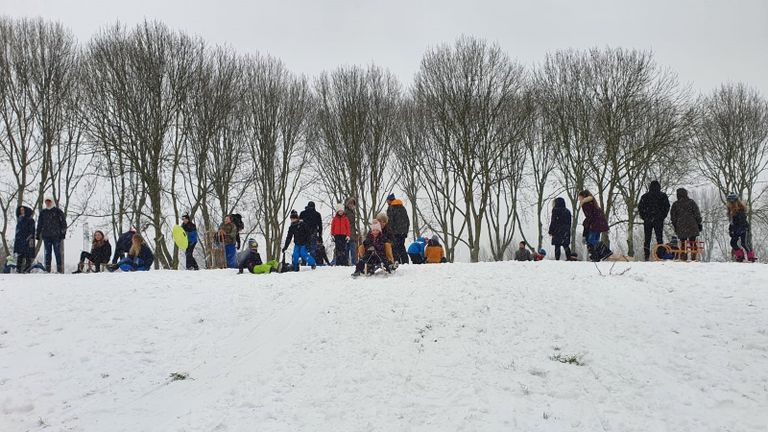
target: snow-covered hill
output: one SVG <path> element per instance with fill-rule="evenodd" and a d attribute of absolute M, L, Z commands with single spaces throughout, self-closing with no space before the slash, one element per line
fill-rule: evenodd
<path fill-rule="evenodd" d="M 609 276 L 610 263 L 596 265 L 547 261 L 539 263 L 500 263 L 402 267 L 395 275 L 352 280 L 349 268 L 327 268 L 284 275 L 237 275 L 230 271 L 156 271 L 140 274 L 58 275 L 0 275 L 0 430 L 119 431 L 765 431 L 768 426 L 768 272 L 765 265 L 645 263 L 617 264 Z M 174 373 L 189 377 L 174 381 Z"/>

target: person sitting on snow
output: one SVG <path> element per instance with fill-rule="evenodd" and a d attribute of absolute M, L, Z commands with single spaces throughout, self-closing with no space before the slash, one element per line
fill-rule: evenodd
<path fill-rule="evenodd" d="M 143 239 L 139 234 L 135 234 L 132 239 L 132 245 L 128 253 L 127 257 L 123 259 L 118 263 L 118 267 L 125 272 L 132 271 L 148 271 L 150 270 L 154 260 L 154 255 L 147 245 L 144 243 Z"/>
<path fill-rule="evenodd" d="M 77 270 L 72 273 L 77 274 L 82 273 L 85 266 L 85 260 L 90 261 L 95 267 L 95 272 L 101 272 L 101 265 L 106 265 L 109 261 L 112 251 L 111 245 L 101 230 L 97 230 L 94 234 L 90 252 L 86 251 L 82 251 L 80 257 Z"/>
<path fill-rule="evenodd" d="M 262 264 L 262 260 L 260 255 L 258 251 L 258 242 L 254 239 L 249 239 L 247 243 L 248 247 L 247 252 L 244 257 L 240 260 L 238 268 L 239 269 L 238 274 L 242 274 L 245 267 L 252 273 L 255 266 Z"/>
<path fill-rule="evenodd" d="M 387 258 L 385 244 L 386 246 L 385 238 L 382 233 L 382 226 L 378 220 L 374 220 L 370 226 L 370 232 L 363 243 L 364 252 L 357 263 L 355 272 L 351 275 L 354 277 L 360 276 L 366 270 L 370 275 L 375 269 L 377 265 L 382 265 L 387 272 L 391 272 L 392 261 Z"/>
<path fill-rule="evenodd" d="M 433 235 L 425 248 L 425 262 L 428 264 L 437 264 L 446 262 L 445 253 L 443 247 L 439 242 L 439 239 L 437 235 Z"/>
<path fill-rule="evenodd" d="M 531 253 L 527 247 L 526 242 L 520 241 L 518 250 L 515 252 L 514 259 L 516 261 L 531 261 L 532 259 Z"/>
<path fill-rule="evenodd" d="M 414 264 L 421 264 L 425 263 L 425 251 L 427 240 L 425 237 L 422 236 L 415 239 L 409 246 L 407 250 L 410 260 Z"/>
<path fill-rule="evenodd" d="M 542 249 L 539 249 L 538 252 L 534 251 L 533 254 L 533 261 L 541 261 L 545 259 L 546 255 L 546 250 Z"/>

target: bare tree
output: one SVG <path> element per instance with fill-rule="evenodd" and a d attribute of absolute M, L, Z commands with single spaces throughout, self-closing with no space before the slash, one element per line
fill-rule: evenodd
<path fill-rule="evenodd" d="M 731 191 L 744 198 L 750 210 L 747 215 L 752 222 L 752 207 L 767 189 L 756 189 L 759 180 L 768 167 L 768 101 L 756 90 L 741 83 L 736 84 L 725 84 L 708 96 L 701 98 L 698 104 L 698 113 L 693 142 L 695 151 L 694 156 L 703 177 L 713 183 L 721 195 L 721 200 Z"/>
<path fill-rule="evenodd" d="M 444 168 L 454 176 L 459 190 L 460 201 L 446 203 L 459 210 L 466 222 L 466 239 L 460 240 L 468 246 L 472 263 L 479 260 L 481 238 L 494 187 L 498 185 L 504 175 L 505 151 L 512 142 L 519 140 L 527 117 L 519 112 L 518 106 L 526 84 L 526 76 L 523 68 L 514 62 L 497 46 L 476 38 L 462 37 L 452 46 L 445 45 L 428 50 L 423 57 L 414 85 L 417 100 L 427 108 L 428 135 L 437 151 L 445 156 L 448 163 Z"/>
<path fill-rule="evenodd" d="M 301 174 L 307 160 L 307 133 L 313 107 L 313 100 L 306 78 L 294 76 L 281 61 L 271 57 L 255 57 L 250 59 L 247 69 L 247 84 L 245 96 L 245 105 L 248 118 L 248 132 L 251 139 L 250 153 L 253 166 L 258 204 L 258 225 L 265 238 L 267 255 L 273 259 L 279 256 L 282 243 L 284 222 L 288 217 L 298 197 Z"/>

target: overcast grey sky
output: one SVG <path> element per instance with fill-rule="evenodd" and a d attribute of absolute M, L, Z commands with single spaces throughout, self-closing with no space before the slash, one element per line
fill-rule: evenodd
<path fill-rule="evenodd" d="M 664 0 L 624 1 L 612 0 L 444 1 L 282 0 L 264 1 L 242 0 L 126 0 L 122 1 L 88 0 L 0 0 L 0 13 L 10 16 L 41 16 L 62 21 L 84 42 L 100 28 L 118 20 L 132 25 L 146 18 L 157 19 L 216 43 L 228 43 L 241 52 L 263 52 L 282 58 L 293 71 L 310 75 L 341 65 L 376 63 L 389 68 L 406 83 L 410 82 L 426 47 L 452 41 L 461 34 L 476 35 L 500 43 L 510 55 L 529 65 L 542 60 L 546 52 L 568 47 L 581 48 L 609 45 L 654 50 L 658 61 L 677 70 L 682 82 L 692 84 L 694 90 L 708 91 L 726 80 L 748 82 L 768 97 L 768 0 Z"/>

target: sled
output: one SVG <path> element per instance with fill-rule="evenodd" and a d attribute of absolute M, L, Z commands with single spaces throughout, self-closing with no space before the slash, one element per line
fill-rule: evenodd
<path fill-rule="evenodd" d="M 668 244 L 657 244 L 653 250 L 652 257 L 653 261 L 667 261 L 671 259 L 663 259 L 664 256 L 671 257 L 672 262 L 673 261 L 687 262 L 689 253 L 690 253 L 692 258 L 691 261 L 698 261 L 697 257 L 701 255 L 705 249 L 704 242 L 696 240 L 698 241 L 680 241 L 677 247 L 673 247 Z"/>
<path fill-rule="evenodd" d="M 181 226 L 175 225 L 172 230 L 172 235 L 175 245 L 181 250 L 186 250 L 188 246 L 188 239 L 187 234 Z"/>
<path fill-rule="evenodd" d="M 631 262 L 635 261 L 634 257 L 626 255 L 617 254 L 613 254 L 608 257 L 603 260 L 603 261 L 610 262 Z"/>

